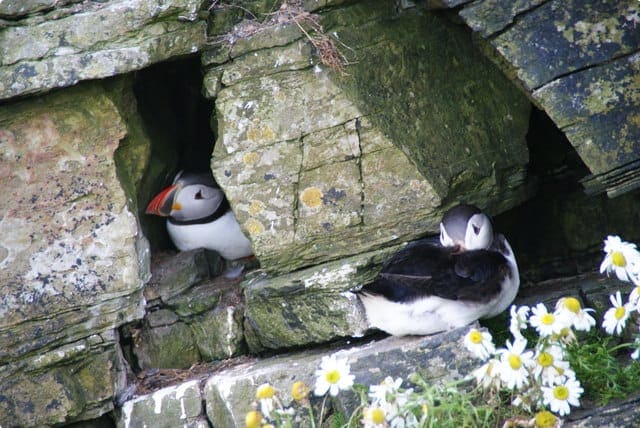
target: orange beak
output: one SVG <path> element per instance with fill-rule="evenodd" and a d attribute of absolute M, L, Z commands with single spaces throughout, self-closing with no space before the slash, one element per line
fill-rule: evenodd
<path fill-rule="evenodd" d="M 173 208 L 174 203 L 173 203 L 176 192 L 178 189 L 178 185 L 172 185 L 163 190 L 153 198 L 146 208 L 146 214 L 151 214 L 165 217 L 170 215 Z"/>

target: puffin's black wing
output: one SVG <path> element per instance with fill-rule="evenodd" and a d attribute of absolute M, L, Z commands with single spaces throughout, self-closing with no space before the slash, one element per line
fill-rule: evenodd
<path fill-rule="evenodd" d="M 488 301 L 501 291 L 502 281 L 509 271 L 507 260 L 498 252 L 486 250 L 469 251 L 457 254 L 451 249 L 429 245 L 416 245 L 403 248 L 387 262 L 374 282 L 363 287 L 362 292 L 380 295 L 394 302 L 410 302 L 420 298 L 435 296 L 450 300 L 462 300 L 476 302 Z"/>

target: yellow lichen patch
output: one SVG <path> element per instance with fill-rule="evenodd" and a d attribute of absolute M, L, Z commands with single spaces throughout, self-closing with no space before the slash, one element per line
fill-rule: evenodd
<path fill-rule="evenodd" d="M 302 191 L 300 197 L 300 201 L 306 206 L 311 208 L 315 208 L 319 207 L 322 203 L 322 199 L 323 195 L 322 191 L 316 187 L 308 187 Z"/>
<path fill-rule="evenodd" d="M 244 226 L 248 233 L 253 236 L 258 235 L 264 232 L 265 229 L 262 223 L 256 219 L 250 218 L 244 224 Z"/>
<path fill-rule="evenodd" d="M 256 163 L 259 159 L 259 155 L 257 153 L 253 152 L 248 152 L 243 155 L 243 163 L 246 165 L 252 165 Z"/>
<path fill-rule="evenodd" d="M 249 214 L 253 215 L 257 215 L 258 214 L 263 210 L 265 206 L 263 202 L 257 200 L 253 200 L 255 201 L 252 201 L 248 209 Z"/>
<path fill-rule="evenodd" d="M 268 126 L 264 125 L 265 126 L 252 126 L 248 127 L 246 134 L 248 141 L 270 141 L 274 139 L 275 135 L 274 131 Z"/>

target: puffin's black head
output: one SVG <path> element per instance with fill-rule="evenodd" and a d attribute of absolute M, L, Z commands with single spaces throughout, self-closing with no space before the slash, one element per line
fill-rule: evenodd
<path fill-rule="evenodd" d="M 460 204 L 448 210 L 443 216 L 442 222 L 440 224 L 440 240 L 442 245 L 448 247 L 459 246 L 460 251 L 480 249 L 486 249 L 491 246 L 493 239 L 493 227 L 490 218 L 477 207 L 472 205 Z"/>

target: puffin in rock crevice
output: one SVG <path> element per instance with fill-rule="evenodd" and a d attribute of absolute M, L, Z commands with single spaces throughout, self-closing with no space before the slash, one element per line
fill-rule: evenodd
<path fill-rule="evenodd" d="M 201 248 L 217 251 L 225 260 L 235 260 L 248 257 L 253 255 L 249 239 L 243 234 L 227 199 L 223 192 L 216 184 L 211 172 L 193 173 L 180 172 L 176 176 L 172 185 L 164 189 L 151 200 L 146 209 L 146 213 L 161 216 L 167 217 L 167 229 L 171 239 L 180 252 Z"/>
<path fill-rule="evenodd" d="M 504 311 L 513 301 L 519 288 L 519 272 L 513 251 L 504 235 L 494 233 L 491 219 L 476 207 L 469 205 L 459 205 L 446 212 L 440 225 L 440 247 L 429 239 L 417 241 L 406 246 L 387 261 L 374 281 L 364 286 L 358 293 L 365 309 L 369 325 L 393 335 L 427 335 L 467 325 L 478 319 L 492 317 Z"/>

